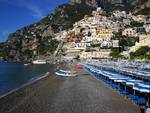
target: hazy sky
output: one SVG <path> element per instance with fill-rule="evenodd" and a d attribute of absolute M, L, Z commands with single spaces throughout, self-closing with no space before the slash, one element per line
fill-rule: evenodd
<path fill-rule="evenodd" d="M 48 14 L 55 8 L 59 5 L 70 1 L 68 0 L 0 0 L 0 42 L 2 42 L 6 40 L 9 33 L 13 32 L 22 27 L 30 24 L 36 22 Z"/>

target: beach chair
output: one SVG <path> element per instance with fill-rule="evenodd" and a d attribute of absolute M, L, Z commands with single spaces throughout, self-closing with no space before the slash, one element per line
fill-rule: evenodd
<path fill-rule="evenodd" d="M 127 95 L 128 98 L 134 101 L 135 99 L 136 101 L 139 97 L 136 95 L 131 94 Z"/>
<path fill-rule="evenodd" d="M 123 90 L 119 92 L 121 93 L 120 94 L 128 95 L 127 94 L 129 93 L 127 91 Z"/>
<path fill-rule="evenodd" d="M 145 98 L 139 98 L 133 102 L 136 102 L 134 103 L 141 105 L 146 104 L 146 102 Z"/>

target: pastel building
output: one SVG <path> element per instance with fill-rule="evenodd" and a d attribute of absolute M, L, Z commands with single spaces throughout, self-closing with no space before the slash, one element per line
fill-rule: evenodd
<path fill-rule="evenodd" d="M 149 34 L 150 34 L 150 24 L 146 24 L 142 27 L 144 27 L 146 32 Z"/>
<path fill-rule="evenodd" d="M 92 52 L 83 52 L 80 54 L 80 58 L 83 59 L 107 59 L 112 58 L 110 56 L 110 52 L 99 52 L 96 51 Z"/>
<path fill-rule="evenodd" d="M 136 37 L 137 36 L 137 32 L 136 29 L 132 28 L 126 28 L 122 33 L 123 36 Z"/>
<path fill-rule="evenodd" d="M 82 38 L 81 42 L 90 42 L 94 40 L 96 38 L 94 37 L 90 36 L 86 36 Z"/>
<path fill-rule="evenodd" d="M 150 48 L 150 35 L 140 35 L 139 38 L 139 42 L 136 42 L 135 46 L 131 47 L 129 52 L 133 52 L 137 50 L 139 48 L 143 46 L 149 46 Z"/>
<path fill-rule="evenodd" d="M 113 34 L 112 29 L 102 28 L 98 28 L 97 31 L 97 36 L 96 37 L 98 41 L 110 41 L 113 36 Z"/>
<path fill-rule="evenodd" d="M 84 50 L 88 47 L 92 46 L 91 45 L 90 43 L 85 43 L 79 42 L 81 43 L 76 43 L 75 46 L 75 48 L 73 49 Z"/>

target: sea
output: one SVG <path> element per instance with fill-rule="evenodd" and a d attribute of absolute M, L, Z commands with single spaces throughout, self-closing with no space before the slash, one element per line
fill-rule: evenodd
<path fill-rule="evenodd" d="M 47 72 L 50 72 L 54 70 L 54 65 L 50 64 L 40 65 L 34 65 L 24 66 L 24 62 L 0 62 L 0 97 L 5 95 L 11 92 L 14 92 L 12 91 L 20 88 L 22 88 L 20 87 L 27 85 L 25 84 L 32 83 L 34 81 L 38 80 L 40 78 L 44 77 Z"/>

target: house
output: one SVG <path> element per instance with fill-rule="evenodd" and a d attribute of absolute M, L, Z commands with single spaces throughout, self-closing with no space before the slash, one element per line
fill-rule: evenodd
<path fill-rule="evenodd" d="M 85 43 L 79 42 L 81 43 L 77 43 L 76 42 L 75 47 L 74 49 L 81 50 L 85 50 L 86 48 L 91 46 L 91 43 Z"/>
<path fill-rule="evenodd" d="M 113 44 L 112 46 L 112 42 L 108 41 L 103 41 L 100 46 L 101 49 L 107 49 L 112 48 Z"/>
<path fill-rule="evenodd" d="M 115 48 L 119 48 L 119 40 L 112 40 L 112 47 Z"/>
<path fill-rule="evenodd" d="M 140 35 L 139 38 L 139 43 L 136 43 L 137 46 L 150 46 L 150 35 Z"/>
<path fill-rule="evenodd" d="M 150 34 L 150 24 L 146 24 L 142 26 L 145 28 L 146 33 Z"/>
<path fill-rule="evenodd" d="M 127 28 L 123 31 L 122 32 L 123 37 L 124 36 L 133 37 L 137 37 L 137 32 L 135 28 Z"/>
<path fill-rule="evenodd" d="M 75 34 L 76 35 L 80 33 L 81 33 L 81 28 L 82 27 L 78 26 L 74 28 Z"/>
<path fill-rule="evenodd" d="M 144 23 L 146 22 L 146 16 L 144 15 L 138 15 L 136 16 L 132 16 L 132 19 L 137 22 Z"/>
<path fill-rule="evenodd" d="M 117 18 L 121 18 L 122 17 L 126 18 L 127 16 L 126 11 L 121 11 L 118 10 L 114 11 L 113 15 Z"/>
<path fill-rule="evenodd" d="M 131 24 L 131 20 L 129 19 L 123 19 L 123 23 L 126 25 L 130 25 Z"/>
<path fill-rule="evenodd" d="M 112 29 L 106 28 L 98 28 L 96 32 L 97 32 L 97 37 L 96 35 L 97 40 L 102 41 L 110 41 L 113 36 L 113 34 Z"/>
<path fill-rule="evenodd" d="M 81 41 L 82 42 L 90 42 L 94 40 L 95 38 L 96 37 L 88 36 L 84 36 Z"/>
<path fill-rule="evenodd" d="M 82 52 L 80 55 L 80 59 L 107 59 L 112 58 L 110 56 L 110 52 L 100 52 L 94 51 L 92 52 Z"/>
<path fill-rule="evenodd" d="M 150 48 L 150 35 L 140 35 L 139 38 L 139 42 L 136 42 L 135 46 L 131 47 L 129 52 L 134 52 L 139 48 L 143 46 L 149 46 Z"/>

